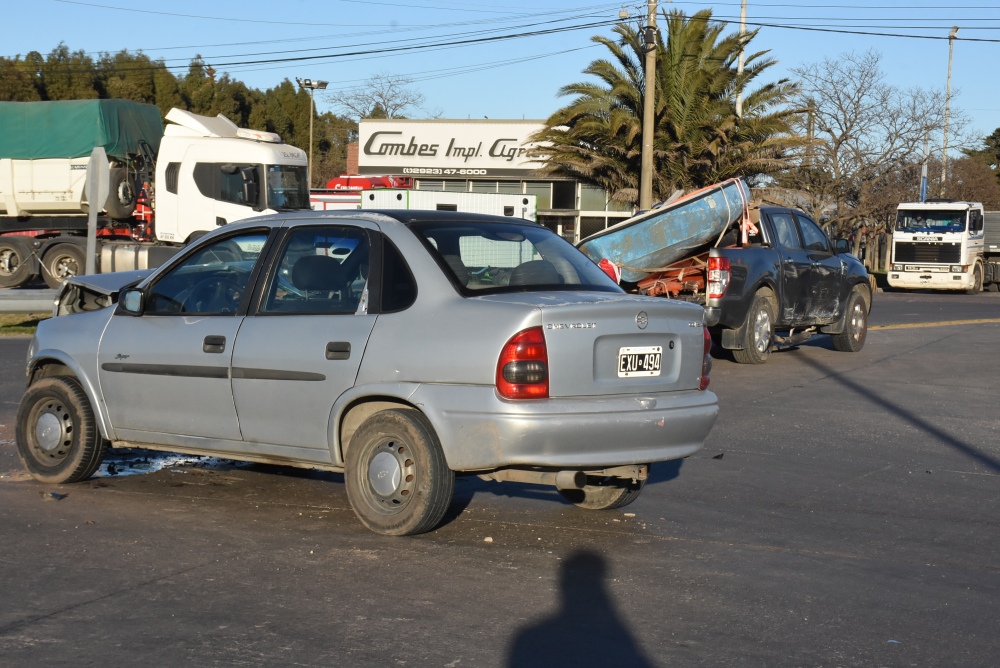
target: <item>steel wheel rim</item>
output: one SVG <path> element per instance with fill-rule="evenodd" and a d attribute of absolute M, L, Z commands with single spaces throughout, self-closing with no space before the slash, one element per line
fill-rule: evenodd
<path fill-rule="evenodd" d="M 34 427 L 32 431 L 31 450 L 36 460 L 45 465 L 52 466 L 58 465 L 69 456 L 74 428 L 73 420 L 68 410 L 62 403 L 55 400 L 47 400 L 36 407 L 33 421 Z"/>
<path fill-rule="evenodd" d="M 7 275 L 13 275 L 19 267 L 19 260 L 16 252 L 12 250 L 6 250 L 1 252 L 0 253 L 0 274 Z"/>
<path fill-rule="evenodd" d="M 68 255 L 65 255 L 57 258 L 53 265 L 53 275 L 57 278 L 63 280 L 74 277 L 79 274 L 79 268 L 78 264 L 74 258 Z"/>
<path fill-rule="evenodd" d="M 753 328 L 754 346 L 758 353 L 762 354 L 767 351 L 770 344 L 771 332 L 771 327 L 769 315 L 766 310 L 761 309 L 756 315 Z"/>
<path fill-rule="evenodd" d="M 413 458 L 408 447 L 399 441 L 386 441 L 376 448 L 366 467 L 366 482 L 376 506 L 385 511 L 396 511 L 402 508 L 412 496 L 414 490 L 415 470 Z"/>
<path fill-rule="evenodd" d="M 861 304 L 855 304 L 851 316 L 851 338 L 855 341 L 859 341 L 862 334 L 864 322 L 864 313 Z"/>

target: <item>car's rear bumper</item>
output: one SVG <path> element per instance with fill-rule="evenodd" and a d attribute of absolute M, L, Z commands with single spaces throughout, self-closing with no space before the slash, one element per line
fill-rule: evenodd
<path fill-rule="evenodd" d="M 535 466 L 583 469 L 672 460 L 688 456 L 701 448 L 718 415 L 717 396 L 709 391 L 694 391 L 519 401 L 502 400 L 493 387 L 477 386 L 423 385 L 410 399 L 422 409 L 436 430 L 450 468 L 457 471 L 487 470 L 511 466 Z"/>

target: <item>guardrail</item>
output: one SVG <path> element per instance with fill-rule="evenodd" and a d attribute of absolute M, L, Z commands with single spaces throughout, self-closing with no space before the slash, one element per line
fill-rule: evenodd
<path fill-rule="evenodd" d="M 39 313 L 51 313 L 56 295 L 56 290 L 48 289 L 10 289 L 8 290 L 0 290 L 0 313 L 18 314 Z"/>

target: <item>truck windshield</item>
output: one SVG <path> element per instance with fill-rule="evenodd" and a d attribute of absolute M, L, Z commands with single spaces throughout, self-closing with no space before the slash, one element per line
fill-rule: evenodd
<path fill-rule="evenodd" d="M 278 210 L 310 209 L 310 196 L 307 178 L 307 167 L 303 166 L 277 165 L 267 165 L 266 170 L 266 185 L 267 199 L 266 208 Z"/>
<path fill-rule="evenodd" d="M 896 229 L 902 231 L 958 232 L 965 230 L 967 211 L 927 210 L 899 210 L 897 214 Z"/>

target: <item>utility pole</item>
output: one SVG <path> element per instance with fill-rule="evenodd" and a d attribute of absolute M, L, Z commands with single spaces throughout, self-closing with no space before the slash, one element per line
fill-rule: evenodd
<path fill-rule="evenodd" d="M 741 39 L 745 36 L 746 30 L 746 0 L 742 0 L 741 5 L 740 32 Z M 742 119 L 743 91 L 742 83 L 740 84 L 737 92 L 736 105 L 736 112 L 737 118 Z M 741 47 L 738 60 L 738 78 L 742 78 L 745 64 L 745 45 L 741 43 Z"/>
<path fill-rule="evenodd" d="M 640 177 L 639 209 L 646 210 L 652 207 L 652 187 L 654 128 L 654 118 L 657 44 L 656 37 L 656 20 L 657 4 L 656 0 L 648 0 L 647 24 L 643 30 L 643 42 L 645 50 L 644 77 L 644 100 L 642 130 L 641 172 Z"/>
<path fill-rule="evenodd" d="M 948 132 L 949 126 L 951 83 L 953 48 L 954 40 L 956 39 L 959 27 L 955 26 L 951 30 L 948 37 L 949 41 L 949 54 L 947 80 L 943 135 L 942 166 L 940 189 L 940 197 L 944 197 L 946 184 L 947 169 Z"/>

